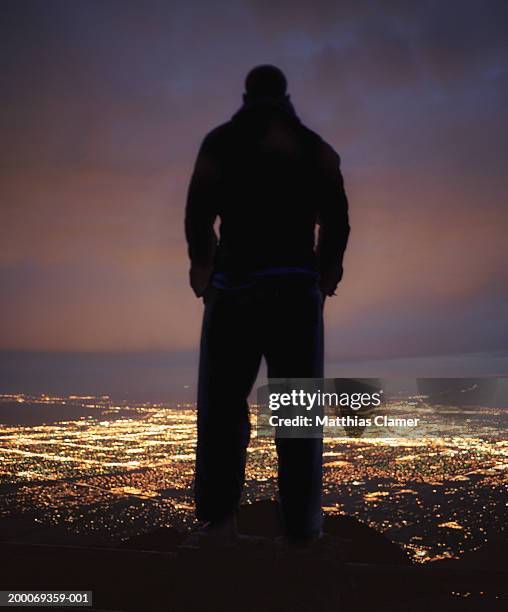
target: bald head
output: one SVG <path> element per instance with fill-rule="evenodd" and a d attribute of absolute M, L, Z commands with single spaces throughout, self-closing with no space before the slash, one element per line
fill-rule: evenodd
<path fill-rule="evenodd" d="M 282 98 L 286 95 L 287 85 L 286 77 L 280 69 L 272 65 L 262 65 L 254 68 L 248 73 L 245 82 L 245 96 L 250 100 L 267 97 L 274 98 Z"/>

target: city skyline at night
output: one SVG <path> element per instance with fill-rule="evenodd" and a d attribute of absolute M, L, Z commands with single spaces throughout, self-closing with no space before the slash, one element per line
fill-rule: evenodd
<path fill-rule="evenodd" d="M 158 527 L 176 527 L 185 530 L 193 525 L 192 479 L 195 456 L 195 416 L 193 404 L 136 403 L 92 396 L 33 396 L 0 394 L 0 415 L 11 409 L 10 421 L 0 426 L 0 485 L 3 491 L 0 517 L 15 530 L 25 524 L 18 519 L 29 516 L 42 528 L 65 527 L 70 541 L 80 534 L 108 546 Z M 469 409 L 480 417 L 468 432 L 460 434 L 443 426 L 441 434 L 415 438 L 385 437 L 325 437 L 323 502 L 325 513 L 351 515 L 400 544 L 412 560 L 419 563 L 458 558 L 501 536 L 508 512 L 506 490 L 508 444 L 502 431 L 492 433 L 489 428 L 489 411 L 485 408 Z M 274 497 L 276 487 L 275 445 L 272 439 L 254 436 L 249 449 L 245 500 L 246 504 Z"/>

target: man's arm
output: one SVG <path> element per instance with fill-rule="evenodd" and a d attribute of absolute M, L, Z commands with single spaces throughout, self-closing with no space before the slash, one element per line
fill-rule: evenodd
<path fill-rule="evenodd" d="M 210 138 L 206 137 L 200 149 L 189 186 L 185 214 L 185 231 L 191 264 L 190 273 L 190 284 L 197 297 L 202 297 L 209 283 L 212 272 L 217 240 L 213 225 L 217 216 L 217 188 L 219 180 L 219 164 L 210 142 Z"/>
<path fill-rule="evenodd" d="M 319 188 L 319 230 L 316 251 L 318 258 L 318 266 L 320 277 L 320 286 L 325 295 L 333 296 L 337 286 L 341 280 L 343 272 L 342 264 L 350 230 L 348 214 L 348 202 L 344 187 L 343 177 L 340 168 L 340 156 L 330 147 L 325 145 L 320 159 L 323 172 Z"/>

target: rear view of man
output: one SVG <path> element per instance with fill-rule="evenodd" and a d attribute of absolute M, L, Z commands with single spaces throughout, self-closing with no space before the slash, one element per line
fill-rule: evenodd
<path fill-rule="evenodd" d="M 337 153 L 316 134 L 301 124 L 288 97 L 285 75 L 275 66 L 258 66 L 247 75 L 242 106 L 230 121 L 208 133 L 201 147 L 189 188 L 185 225 L 191 263 L 190 280 L 196 296 L 204 298 L 205 305 L 200 352 L 198 396 L 198 434 L 195 488 L 196 516 L 206 523 L 199 535 L 233 539 L 236 535 L 236 513 L 242 490 L 250 431 L 247 399 L 255 381 L 262 357 L 266 360 L 269 378 L 318 378 L 323 376 L 323 301 L 333 294 L 342 277 L 342 261 L 349 233 L 348 207 Z M 321 535 L 322 439 L 277 439 L 279 496 L 288 540 L 309 543 Z M 220 237 L 215 236 L 214 222 L 220 219 Z"/>

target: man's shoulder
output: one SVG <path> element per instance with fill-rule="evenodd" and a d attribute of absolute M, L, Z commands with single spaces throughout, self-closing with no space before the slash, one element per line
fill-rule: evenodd
<path fill-rule="evenodd" d="M 209 131 L 205 136 L 203 140 L 203 146 L 214 148 L 220 146 L 224 143 L 231 137 L 232 131 L 232 121 L 228 121 L 223 123 Z"/>
<path fill-rule="evenodd" d="M 332 164 L 333 163 L 340 163 L 340 156 L 333 146 L 326 141 L 316 132 L 301 123 L 301 128 L 312 145 L 315 151 L 317 156 L 325 162 Z"/>

